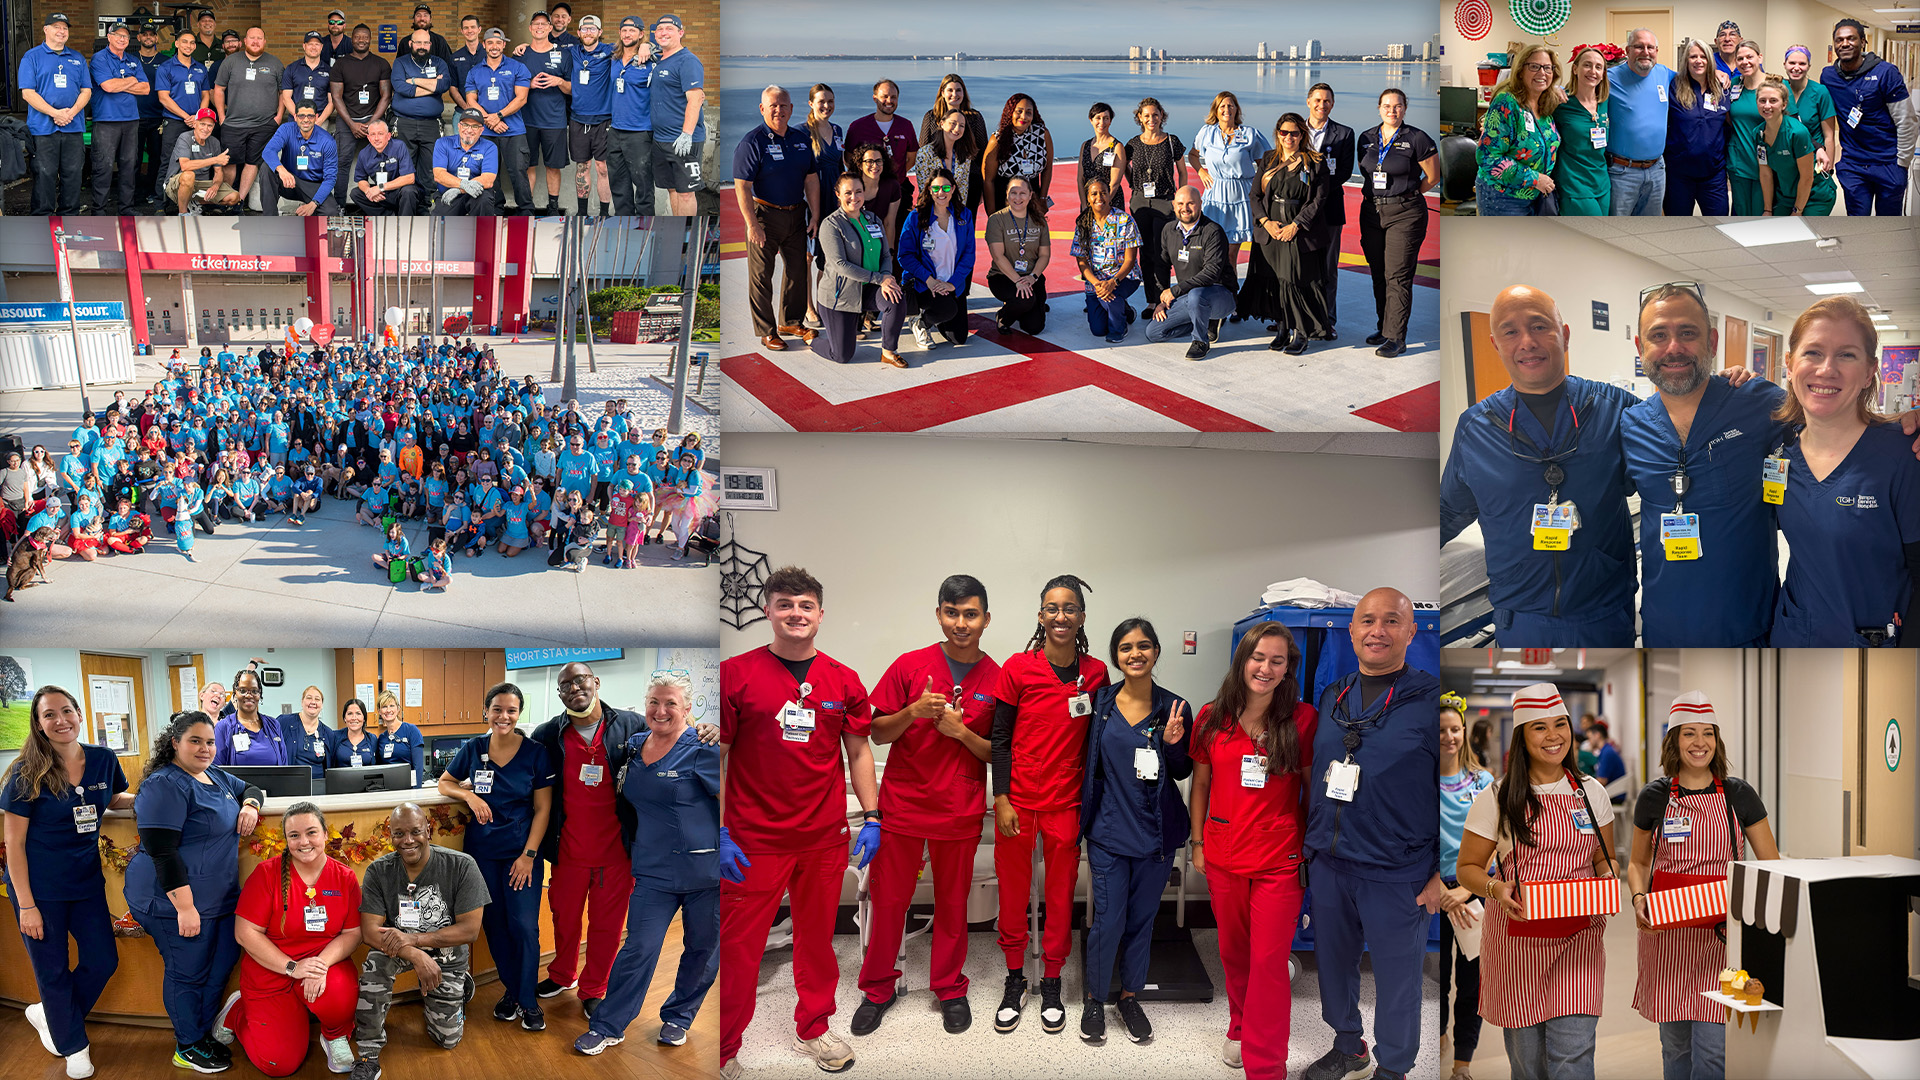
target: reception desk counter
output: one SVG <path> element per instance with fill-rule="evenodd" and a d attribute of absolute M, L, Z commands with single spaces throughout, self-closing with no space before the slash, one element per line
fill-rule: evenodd
<path fill-rule="evenodd" d="M 329 852 L 363 877 L 369 863 L 392 849 L 386 824 L 393 806 L 410 800 L 421 806 L 434 821 L 434 843 L 459 850 L 470 814 L 463 805 L 428 788 L 405 791 L 267 800 L 254 834 L 238 838 L 240 879 L 243 883 L 257 865 L 285 850 L 280 815 L 296 801 L 312 801 L 325 812 L 330 836 Z M 92 1020 L 158 1026 L 168 1024 L 162 1003 L 162 966 L 156 947 L 128 916 L 124 894 L 124 871 L 139 843 L 134 817 L 131 811 L 114 811 L 102 821 L 100 844 L 109 906 L 114 915 L 120 967 L 92 1014 Z M 0 932 L 0 1002 L 20 1008 L 40 997 L 16 924 Z M 472 971 L 484 982 L 494 978 L 495 967 L 483 936 L 472 945 Z M 546 903 L 542 902 L 540 936 L 543 961 L 552 956 L 553 934 Z M 402 973 L 395 987 L 396 1001 L 417 1000 L 417 986 L 412 972 Z M 362 945 L 354 960 L 364 959 L 366 947 Z M 228 990 L 237 988 L 237 967 Z M 6 903 L 7 919 L 12 922 L 12 906 Z"/>

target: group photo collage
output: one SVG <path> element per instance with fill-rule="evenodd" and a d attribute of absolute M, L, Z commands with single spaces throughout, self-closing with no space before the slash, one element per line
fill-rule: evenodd
<path fill-rule="evenodd" d="M 810 1077 L 1349 1080 L 1920 1080 L 1920 654 L 1920 312 L 1919 7 L 1845 0 L 1374 0 L 1360 7 L 1230 0 L 1187 10 L 1140 0 L 939 8 L 812 0 L 683 0 L 656 9 L 531 0 L 353 7 L 339 0 L 0 0 L 0 924 L 0 1080 L 155 1080 L 189 1074 L 372 1080 L 468 1072 L 639 1080 L 805 1080 Z"/>

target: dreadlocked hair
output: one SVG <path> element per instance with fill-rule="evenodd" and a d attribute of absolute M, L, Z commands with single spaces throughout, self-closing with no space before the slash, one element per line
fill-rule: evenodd
<path fill-rule="evenodd" d="M 1075 602 L 1085 609 L 1084 593 L 1091 587 L 1075 575 L 1065 574 L 1050 579 L 1042 589 L 1041 598 L 1044 605 L 1046 594 L 1058 588 L 1067 588 L 1075 594 Z M 1035 630 L 1023 651 L 1030 652 L 1041 651 L 1045 640 L 1045 625 L 1037 620 Z M 1089 643 L 1083 626 L 1076 631 L 1076 652 L 1082 655 L 1090 653 Z"/>
<path fill-rule="evenodd" d="M 283 938 L 286 934 L 286 924 L 289 911 L 292 905 L 291 884 L 291 868 L 294 856 L 289 847 L 281 852 L 281 894 L 280 931 Z M 327 828 L 324 812 L 312 801 L 300 801 L 291 806 L 281 815 L 283 835 L 291 818 L 301 815 L 311 815 L 317 818 L 324 834 Z"/>

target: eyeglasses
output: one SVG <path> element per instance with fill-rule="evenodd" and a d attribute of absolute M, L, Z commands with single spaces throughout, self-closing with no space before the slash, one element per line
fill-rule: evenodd
<path fill-rule="evenodd" d="M 1041 609 L 1042 614 L 1051 617 L 1062 615 L 1073 616 L 1081 615 L 1084 611 L 1083 607 L 1074 604 L 1062 605 L 1048 604 Z"/>
<path fill-rule="evenodd" d="M 1535 73 L 1552 74 L 1555 70 L 1554 65 L 1550 64 L 1527 63 L 1524 68 L 1530 73 Z"/>
<path fill-rule="evenodd" d="M 569 678 L 559 680 L 559 686 L 584 686 L 594 681 L 595 676 L 588 674 L 584 674 Z"/>

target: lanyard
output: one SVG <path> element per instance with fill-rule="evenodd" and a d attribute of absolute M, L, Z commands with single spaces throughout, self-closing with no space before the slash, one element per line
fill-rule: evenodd
<path fill-rule="evenodd" d="M 1674 514 L 1684 514 L 1683 501 L 1690 487 L 1690 479 L 1687 472 L 1687 456 L 1683 441 L 1679 449 L 1676 471 L 1670 479 L 1670 483 L 1676 498 Z"/>
<path fill-rule="evenodd" d="M 1344 730 L 1342 742 L 1348 753 L 1347 760 L 1351 762 L 1360 745 L 1363 731 L 1377 726 L 1390 708 L 1392 698 L 1397 686 L 1397 677 L 1382 700 L 1374 707 L 1365 711 L 1357 718 L 1344 708 L 1344 701 L 1347 695 L 1359 681 L 1357 675 L 1354 682 L 1341 690 L 1331 711 L 1333 718 Z"/>
<path fill-rule="evenodd" d="M 1565 473 L 1559 463 L 1573 456 L 1579 450 L 1580 426 L 1577 409 L 1569 402 L 1568 407 L 1573 422 L 1574 432 L 1573 442 L 1566 449 L 1547 452 L 1541 451 L 1524 431 L 1518 431 L 1516 425 L 1518 406 L 1514 406 L 1510 411 L 1508 430 L 1510 453 L 1519 460 L 1543 465 L 1543 479 L 1550 488 L 1549 502 L 1557 502 L 1557 488 L 1565 480 Z M 1520 452 L 1516 440 L 1523 440 L 1528 448 L 1542 455 L 1537 457 L 1529 456 Z"/>

